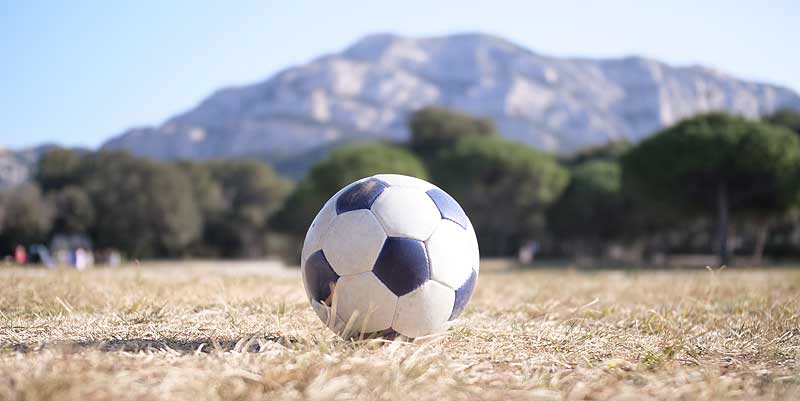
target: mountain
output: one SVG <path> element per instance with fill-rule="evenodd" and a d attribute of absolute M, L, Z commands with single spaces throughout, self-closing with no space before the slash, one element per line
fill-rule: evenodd
<path fill-rule="evenodd" d="M 26 162 L 24 159 L 15 152 L 7 149 L 0 149 L 0 190 L 11 188 L 26 181 L 30 174 L 30 170 L 31 164 Z"/>
<path fill-rule="evenodd" d="M 48 144 L 27 148 L 16 151 L 8 149 L 0 149 L 0 191 L 12 188 L 27 181 L 33 172 L 35 165 L 43 154 L 49 150 L 54 148 L 58 145 Z"/>
<path fill-rule="evenodd" d="M 702 66 L 671 66 L 655 60 L 638 57 L 607 59 L 559 58 L 538 54 L 501 38 L 476 33 L 426 38 L 412 38 L 383 34 L 366 37 L 339 53 L 323 56 L 303 65 L 289 68 L 264 81 L 251 85 L 222 89 L 201 102 L 198 106 L 157 126 L 132 129 L 104 143 L 105 148 L 130 150 L 134 153 L 159 159 L 203 159 L 258 154 L 271 161 L 283 161 L 333 143 L 372 138 L 407 139 L 406 119 L 415 109 L 434 104 L 494 119 L 502 135 L 544 149 L 563 153 L 625 137 L 633 142 L 683 118 L 702 112 L 722 110 L 754 117 L 785 107 L 800 108 L 800 95 L 784 87 L 745 81 Z"/>

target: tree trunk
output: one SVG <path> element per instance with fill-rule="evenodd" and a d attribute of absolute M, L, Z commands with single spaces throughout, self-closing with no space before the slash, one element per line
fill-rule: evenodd
<path fill-rule="evenodd" d="M 727 189 L 724 183 L 719 183 L 717 190 L 717 206 L 718 216 L 717 227 L 718 231 L 717 235 L 718 245 L 718 254 L 720 266 L 727 266 L 730 262 L 730 257 L 728 244 L 729 218 L 730 213 Z"/>
<path fill-rule="evenodd" d="M 761 266 L 763 262 L 763 257 L 764 251 L 768 237 L 769 229 L 769 223 L 768 219 L 764 218 L 765 219 L 759 219 L 757 223 L 756 241 L 753 256 L 753 264 L 756 266 Z"/>

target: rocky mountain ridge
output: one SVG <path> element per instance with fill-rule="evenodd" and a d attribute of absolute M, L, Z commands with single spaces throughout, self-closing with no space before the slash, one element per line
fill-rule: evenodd
<path fill-rule="evenodd" d="M 755 117 L 783 107 L 800 108 L 800 96 L 792 90 L 778 86 L 741 80 L 702 66 L 677 67 L 642 57 L 610 59 L 556 58 L 538 54 L 501 38 L 476 33 L 417 39 L 385 34 L 368 36 L 339 53 L 322 56 L 306 64 L 285 69 L 261 83 L 219 90 L 194 108 L 167 120 L 161 126 L 134 128 L 106 142 L 104 148 L 123 149 L 157 159 L 204 159 L 258 154 L 269 160 L 286 158 L 332 142 L 366 138 L 407 139 L 407 115 L 426 105 L 439 105 L 494 119 L 502 135 L 543 149 L 562 153 L 623 138 L 635 141 L 685 117 L 708 111 L 725 111 Z"/>

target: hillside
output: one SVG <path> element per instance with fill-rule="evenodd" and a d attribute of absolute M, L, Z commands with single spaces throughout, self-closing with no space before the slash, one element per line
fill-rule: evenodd
<path fill-rule="evenodd" d="M 701 66 L 678 67 L 639 57 L 608 59 L 557 58 L 538 54 L 501 38 L 476 33 L 417 39 L 388 35 L 368 36 L 339 53 L 323 56 L 303 65 L 291 67 L 260 83 L 217 91 L 194 108 L 172 118 L 158 127 L 134 128 L 106 142 L 104 148 L 127 149 L 134 153 L 159 159 L 201 159 L 258 154 L 271 161 L 284 160 L 331 142 L 384 138 L 399 140 L 407 138 L 406 120 L 409 113 L 426 105 L 434 104 L 493 118 L 503 135 L 540 148 L 563 153 L 621 138 L 636 140 L 691 114 L 720 109 L 753 117 L 784 107 L 800 108 L 800 96 L 791 90 L 773 85 L 745 81 Z"/>
<path fill-rule="evenodd" d="M 57 146 L 53 144 L 46 144 L 19 150 L 0 149 L 0 190 L 9 189 L 27 181 L 32 174 L 36 163 L 45 152 Z M 76 147 L 75 151 L 85 151 Z"/>

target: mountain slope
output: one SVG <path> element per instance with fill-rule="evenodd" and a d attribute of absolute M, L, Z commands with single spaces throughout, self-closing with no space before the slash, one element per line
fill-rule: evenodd
<path fill-rule="evenodd" d="M 31 168 L 33 163 L 27 160 L 21 155 L 16 152 L 5 149 L 0 149 L 0 191 L 14 187 L 26 181 L 31 173 Z"/>
<path fill-rule="evenodd" d="M 108 141 L 103 147 L 128 149 L 134 153 L 160 159 L 203 159 L 259 153 L 272 160 L 281 160 L 330 142 L 369 138 L 407 139 L 406 118 L 414 110 L 432 103 L 494 119 L 503 135 L 547 150 L 566 152 L 620 138 L 636 140 L 692 114 L 720 109 L 754 117 L 785 107 L 800 108 L 800 96 L 789 89 L 767 84 L 748 82 L 699 66 L 675 67 L 653 60 L 635 57 L 601 60 L 556 58 L 540 55 L 500 38 L 478 34 L 466 34 L 418 39 L 387 35 L 368 36 L 340 53 L 324 56 L 304 65 L 289 68 L 260 83 L 217 91 L 193 109 L 167 120 L 162 126 L 133 129 Z"/>
<path fill-rule="evenodd" d="M 18 150 L 0 149 L 0 191 L 12 188 L 27 181 L 34 172 L 36 164 L 44 153 L 59 146 L 52 144 L 44 144 L 37 146 Z M 74 148 L 73 150 L 81 152 L 86 150 Z"/>

